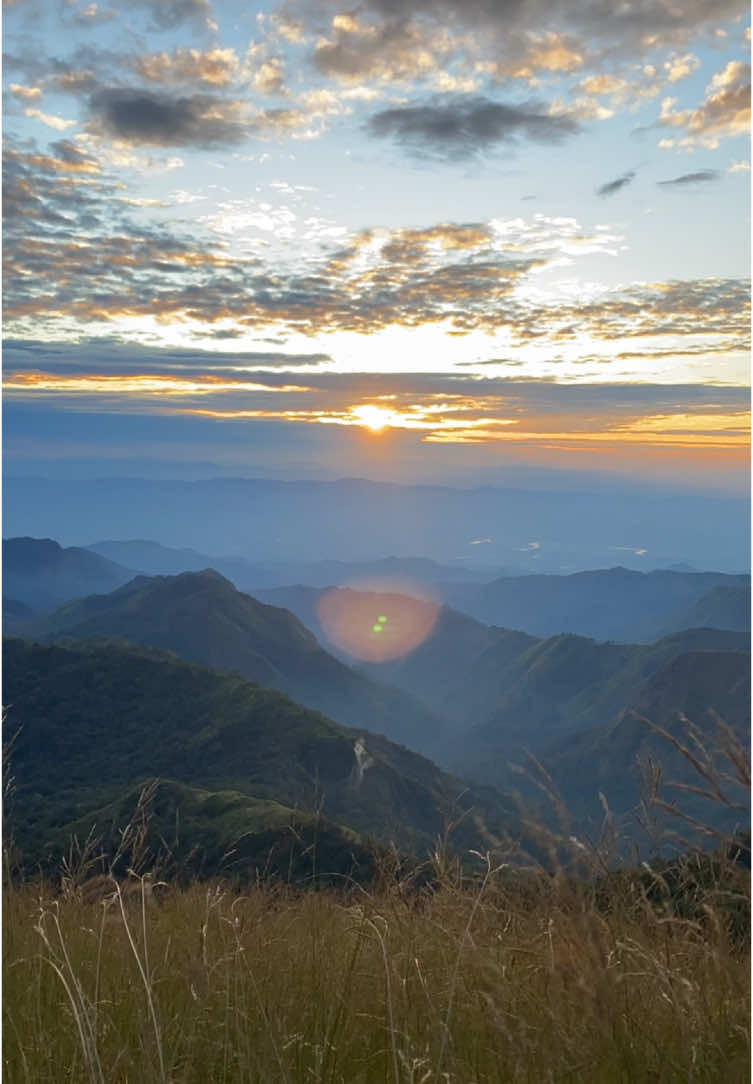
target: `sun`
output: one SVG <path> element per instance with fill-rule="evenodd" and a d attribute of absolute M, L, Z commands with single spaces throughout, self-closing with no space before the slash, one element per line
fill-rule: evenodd
<path fill-rule="evenodd" d="M 360 423 L 374 432 L 378 432 L 389 426 L 392 420 L 394 412 L 374 405 L 362 405 L 352 409 L 352 414 Z"/>

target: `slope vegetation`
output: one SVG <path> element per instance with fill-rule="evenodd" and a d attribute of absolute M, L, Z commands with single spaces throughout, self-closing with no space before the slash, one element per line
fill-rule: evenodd
<path fill-rule="evenodd" d="M 118 800 L 145 780 L 156 777 L 215 792 L 231 792 L 308 813 L 319 812 L 330 821 L 385 840 L 420 849 L 430 845 L 458 813 L 476 809 L 476 818 L 466 818 L 457 830 L 458 846 L 483 846 L 482 822 L 497 832 L 507 818 L 495 793 L 483 790 L 474 793 L 426 759 L 374 734 L 346 729 L 274 691 L 157 653 L 115 645 L 47 646 L 9 639 L 4 646 L 4 688 L 10 711 L 8 733 L 14 735 L 10 760 L 17 790 L 14 807 L 22 825 L 21 837 L 37 846 L 54 831 Z"/>
<path fill-rule="evenodd" d="M 267 687 L 283 691 L 306 706 L 320 710 L 341 723 L 381 732 L 429 753 L 436 746 L 442 726 L 439 717 L 408 694 L 368 679 L 323 650 L 311 632 L 289 611 L 264 604 L 236 590 L 230 582 L 213 570 L 168 577 L 139 577 L 113 593 L 70 603 L 35 624 L 30 633 L 39 639 L 72 638 L 121 638 L 133 644 L 171 651 L 185 660 L 236 673 Z"/>

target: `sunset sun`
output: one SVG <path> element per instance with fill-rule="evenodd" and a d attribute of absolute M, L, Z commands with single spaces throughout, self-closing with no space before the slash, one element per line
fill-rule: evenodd
<path fill-rule="evenodd" d="M 374 432 L 379 432 L 388 427 L 393 419 L 393 412 L 389 410 L 373 405 L 363 405 L 354 408 L 352 412 L 354 417 L 364 426 Z"/>

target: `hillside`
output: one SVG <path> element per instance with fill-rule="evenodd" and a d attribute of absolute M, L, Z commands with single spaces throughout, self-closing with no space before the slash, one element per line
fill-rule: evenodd
<path fill-rule="evenodd" d="M 420 698 L 437 710 L 443 710 L 445 693 L 462 678 L 469 666 L 492 645 L 505 636 L 504 630 L 492 629 L 463 614 L 427 600 L 396 594 L 390 591 L 358 591 L 351 588 L 319 588 L 297 585 L 259 592 L 259 597 L 265 601 L 291 610 L 317 637 L 327 648 L 376 679 L 386 681 Z M 331 632 L 322 618 L 320 610 L 322 599 L 334 595 L 343 600 L 343 605 L 350 604 L 354 611 L 370 604 L 374 613 L 384 614 L 390 623 L 393 614 L 411 610 L 417 615 L 416 625 L 433 623 L 426 640 L 404 656 L 379 662 L 365 662 L 356 658 L 331 638 Z"/>
<path fill-rule="evenodd" d="M 306 706 L 320 710 L 341 723 L 380 732 L 426 752 L 435 747 L 443 724 L 437 715 L 405 693 L 366 678 L 323 650 L 313 635 L 289 611 L 264 604 L 236 590 L 230 582 L 212 570 L 169 577 L 139 577 L 109 595 L 94 596 L 67 605 L 35 623 L 29 634 L 44 641 L 67 636 L 76 639 L 113 637 L 144 646 L 171 651 L 185 660 L 236 673 L 267 687 L 281 690 Z"/>
<path fill-rule="evenodd" d="M 306 813 L 318 812 L 330 822 L 420 850 L 430 846 L 459 811 L 475 808 L 475 818 L 465 817 L 454 838 L 460 848 L 489 846 L 477 824 L 484 823 L 495 833 L 509 820 L 495 792 L 471 790 L 424 758 L 367 731 L 345 729 L 272 690 L 155 653 L 114 645 L 47 646 L 12 639 L 4 643 L 4 696 L 11 707 L 5 738 L 13 737 L 11 768 L 17 790 L 13 805 L 20 842 L 39 849 L 47 838 L 59 838 L 59 829 L 125 798 L 146 779 L 158 778 L 214 792 L 231 792 Z M 251 830 L 257 822 L 241 810 L 235 827 Z M 191 804 L 196 816 L 198 797 Z"/>
<path fill-rule="evenodd" d="M 534 641 L 525 650 L 506 653 L 504 645 L 491 647 L 469 670 L 464 680 L 446 698 L 447 712 L 465 720 L 458 738 L 450 740 L 441 760 L 455 769 L 500 785 L 509 783 L 508 760 L 520 758 L 524 748 L 538 754 L 556 742 L 566 740 L 579 731 L 612 723 L 621 711 L 635 702 L 646 682 L 676 658 L 689 652 L 748 653 L 748 640 L 746 634 L 710 629 L 687 630 L 649 645 L 600 643 L 571 634 Z"/>
<path fill-rule="evenodd" d="M 745 751 L 750 745 L 750 655 L 739 651 L 688 651 L 672 659 L 649 679 L 614 723 L 578 734 L 544 752 L 541 758 L 572 813 L 596 825 L 604 816 L 597 792 L 604 793 L 613 812 L 622 817 L 636 808 L 644 786 L 641 767 L 650 761 L 661 765 L 661 797 L 720 831 L 732 832 L 749 823 L 749 789 L 733 782 L 736 774 L 726 751 L 731 746 L 728 734 L 716 724 L 721 718 Z M 670 786 L 673 782 L 714 790 L 671 743 L 653 730 L 649 723 L 661 728 L 688 748 L 703 766 L 710 760 L 719 776 L 720 789 L 742 807 L 726 807 L 722 802 Z M 677 822 L 675 828 L 689 828 Z"/>
<path fill-rule="evenodd" d="M 88 550 L 76 547 L 63 548 L 52 539 L 25 538 L 4 539 L 2 547 L 3 563 L 3 595 L 37 612 L 46 612 L 66 601 L 95 593 L 109 592 L 130 580 L 135 575 L 133 571 Z"/>
<path fill-rule="evenodd" d="M 446 602 L 482 622 L 521 630 L 536 636 L 547 637 L 567 632 L 606 641 L 649 642 L 659 637 L 671 626 L 672 630 L 693 625 L 678 623 L 681 616 L 715 587 L 750 588 L 750 578 L 746 575 L 729 575 L 713 572 L 690 573 L 671 571 L 638 572 L 618 567 L 569 575 L 535 575 L 499 578 L 481 588 L 463 585 L 447 592 Z"/>
<path fill-rule="evenodd" d="M 689 608 L 670 622 L 666 630 L 667 633 L 690 627 L 710 627 L 740 631 L 750 633 L 751 625 L 751 592 L 750 585 L 745 586 L 717 586 L 708 591 Z"/>

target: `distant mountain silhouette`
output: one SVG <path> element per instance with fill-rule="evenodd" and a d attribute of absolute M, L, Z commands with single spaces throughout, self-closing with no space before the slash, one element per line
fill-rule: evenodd
<path fill-rule="evenodd" d="M 213 570 L 175 576 L 139 577 L 110 594 L 94 596 L 68 604 L 31 625 L 27 634 L 45 640 L 60 638 L 120 638 L 131 643 L 171 651 L 185 660 L 237 673 L 266 687 L 281 690 L 307 706 L 320 710 L 342 724 L 364 727 L 429 752 L 440 740 L 442 723 L 438 715 L 404 692 L 368 679 L 329 654 L 290 611 L 263 604 L 234 588 L 233 584 Z"/>
<path fill-rule="evenodd" d="M 24 538 L 3 539 L 3 594 L 37 612 L 45 612 L 65 601 L 98 592 L 108 592 L 130 580 L 134 574 L 133 569 L 124 567 L 86 549 L 75 547 L 63 548 L 51 539 Z"/>
<path fill-rule="evenodd" d="M 582 572 L 564 576 L 542 575 L 500 578 L 480 587 L 460 586 L 446 592 L 446 602 L 484 623 L 518 629 L 542 637 L 568 632 L 601 640 L 616 640 L 626 642 L 649 642 L 662 635 L 669 625 L 674 629 L 678 628 L 677 618 L 696 604 L 704 594 L 716 587 L 750 588 L 750 576 L 711 572 L 691 573 L 664 571 L 643 573 L 617 567 L 610 569 Z"/>
<path fill-rule="evenodd" d="M 153 541 L 111 541 L 97 542 L 87 548 L 111 560 L 119 562 L 146 574 L 178 574 L 185 571 L 199 571 L 208 567 L 213 567 L 242 590 L 272 589 L 292 584 L 322 587 L 372 580 L 393 585 L 405 591 L 420 590 L 421 586 L 438 585 L 445 582 L 482 583 L 488 579 L 487 573 L 460 565 L 452 566 L 442 565 L 427 558 L 411 557 L 392 557 L 366 562 L 352 562 L 327 560 L 310 562 L 257 562 L 241 557 L 225 557 L 203 554 L 191 549 L 177 549 L 163 546 Z"/>
<path fill-rule="evenodd" d="M 42 847 L 50 832 L 121 799 L 147 778 L 159 778 L 225 794 L 206 805 L 208 815 L 234 805 L 236 833 L 258 828 L 259 813 L 237 808 L 239 795 L 311 814 L 319 810 L 328 821 L 420 849 L 431 845 L 450 819 L 473 808 L 477 816 L 465 818 L 456 838 L 459 847 L 483 845 L 482 823 L 495 830 L 509 821 L 498 796 L 489 790 L 472 791 L 426 759 L 366 730 L 345 729 L 277 692 L 157 653 L 116 644 L 39 645 L 19 640 L 4 641 L 4 691 L 11 710 L 5 737 L 17 731 L 12 748 L 12 769 L 17 790 L 15 806 L 27 845 Z M 191 799 L 196 819 L 199 795 Z"/>

